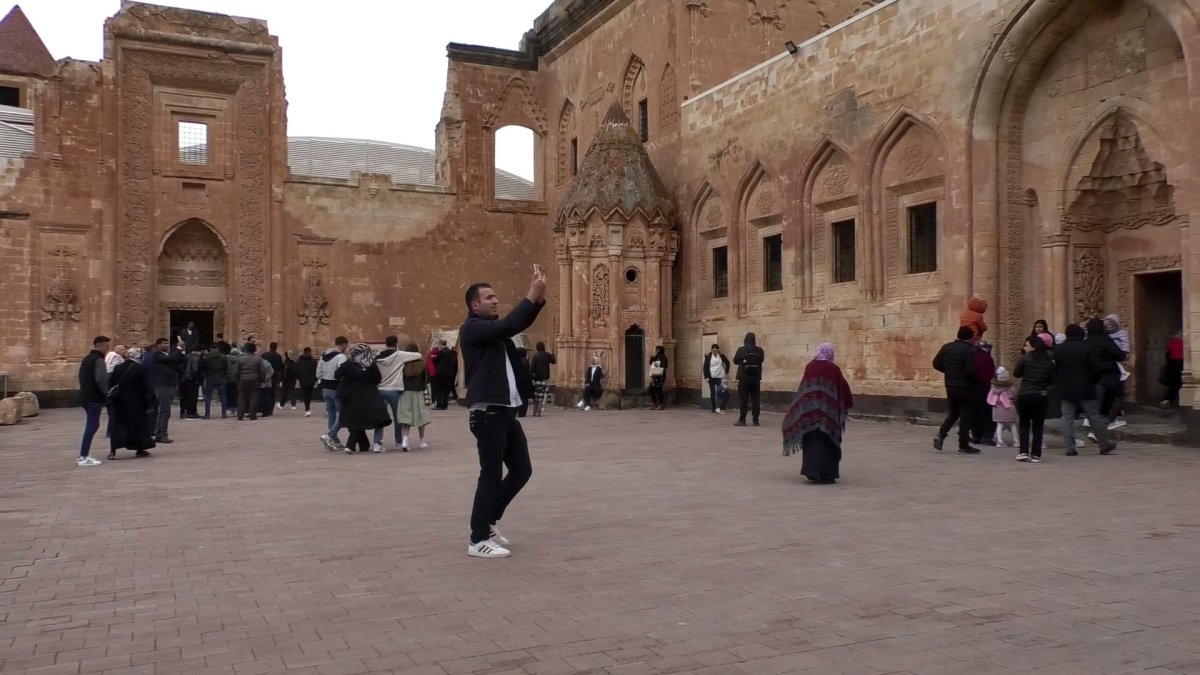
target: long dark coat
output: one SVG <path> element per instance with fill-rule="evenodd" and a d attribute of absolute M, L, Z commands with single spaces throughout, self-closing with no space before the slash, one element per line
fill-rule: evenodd
<path fill-rule="evenodd" d="M 116 395 L 110 402 L 109 411 L 111 421 L 110 450 L 115 451 L 122 448 L 133 450 L 146 450 L 156 447 L 153 438 L 155 417 L 157 404 L 154 392 L 149 388 L 143 365 L 139 363 L 127 360 L 116 367 L 110 377 L 110 387 L 119 385 Z"/>
<path fill-rule="evenodd" d="M 374 429 L 390 426 L 392 422 L 386 405 L 379 395 L 378 386 L 382 378 L 378 366 L 374 363 L 365 369 L 360 365 L 352 361 L 347 361 L 338 368 L 335 376 L 339 381 L 336 397 L 339 399 L 339 423 L 341 427 L 352 429 Z"/>

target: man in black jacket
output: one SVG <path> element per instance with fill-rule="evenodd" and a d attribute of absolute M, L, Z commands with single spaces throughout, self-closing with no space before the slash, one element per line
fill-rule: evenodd
<path fill-rule="evenodd" d="M 155 428 L 155 440 L 159 443 L 169 444 L 173 442 L 169 437 L 169 422 L 173 400 L 179 387 L 179 369 L 184 357 L 182 351 L 176 347 L 170 347 L 167 338 L 159 338 L 155 343 L 153 353 L 148 356 L 154 363 L 153 385 L 158 404 L 157 416 Z"/>
<path fill-rule="evenodd" d="M 1085 333 L 1080 326 L 1072 324 L 1067 329 L 1065 342 L 1054 349 L 1054 357 L 1056 364 L 1055 376 L 1061 398 L 1062 430 L 1067 456 L 1077 456 L 1074 422 L 1080 412 L 1087 418 L 1099 444 L 1101 454 L 1109 454 L 1116 448 L 1116 444 L 1111 442 L 1107 428 L 1107 420 L 1099 413 L 1098 390 L 1103 390 L 1100 384 L 1111 368 L 1116 373 L 1115 361 L 1111 360 L 1118 355 L 1123 359 L 1124 355 L 1103 332 L 1103 326 L 1101 322 L 1101 336 L 1110 343 L 1111 349 L 1097 341 L 1084 341 Z"/>
<path fill-rule="evenodd" d="M 271 380 L 268 384 L 271 392 L 271 399 L 276 401 L 274 408 L 281 410 L 283 402 L 280 389 L 285 372 L 284 361 L 278 350 L 278 342 L 270 342 L 268 351 L 260 356 L 262 359 L 271 365 L 273 371 Z M 268 410 L 264 416 L 270 416 L 271 412 Z"/>
<path fill-rule="evenodd" d="M 85 425 L 77 465 L 83 467 L 100 466 L 101 461 L 90 457 L 90 450 L 94 436 L 99 428 L 100 413 L 105 408 L 109 392 L 108 374 L 104 359 L 110 347 L 110 339 L 105 336 L 96 336 L 93 341 L 93 348 L 81 362 L 78 375 L 81 403 L 85 411 Z"/>
<path fill-rule="evenodd" d="M 505 317 L 499 318 L 496 294 L 489 284 L 475 283 L 467 290 L 465 298 L 469 313 L 459 332 L 459 342 L 465 366 L 470 431 L 476 437 L 480 464 L 480 472 L 470 520 L 471 531 L 468 555 L 485 559 L 511 556 L 507 539 L 495 528 L 505 510 L 531 476 L 531 463 L 527 441 L 517 417 L 517 411 L 532 392 L 532 382 L 518 378 L 517 349 L 512 338 L 532 325 L 545 305 L 546 281 L 540 267 L 535 265 L 527 296 Z"/>
<path fill-rule="evenodd" d="M 756 345 L 756 333 L 748 332 L 744 339 L 744 345 L 735 352 L 734 363 L 737 367 L 736 380 L 737 378 L 740 406 L 740 414 L 735 426 L 745 426 L 748 408 L 752 414 L 753 425 L 759 427 L 761 390 L 761 383 L 765 358 L 765 351 Z"/>
<path fill-rule="evenodd" d="M 948 413 L 933 442 L 935 449 L 942 451 L 945 439 L 955 424 L 959 423 L 959 454 L 978 454 L 980 450 L 970 445 L 970 434 L 973 424 L 975 402 L 973 394 L 977 382 L 975 349 L 971 342 L 974 334 L 970 327 L 964 326 L 959 328 L 956 340 L 943 346 L 933 360 L 933 367 L 943 374 L 947 393 Z"/>

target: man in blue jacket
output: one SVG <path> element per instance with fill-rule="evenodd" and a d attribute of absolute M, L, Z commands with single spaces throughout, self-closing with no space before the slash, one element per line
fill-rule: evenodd
<path fill-rule="evenodd" d="M 465 298 L 469 313 L 459 332 L 459 343 L 464 362 L 470 430 L 476 438 L 480 464 L 480 472 L 470 520 L 471 532 L 468 555 L 483 558 L 501 558 L 510 556 L 509 541 L 495 528 L 507 507 L 531 477 L 531 463 L 527 441 L 517 417 L 518 410 L 532 395 L 532 383 L 517 364 L 518 354 L 512 338 L 532 326 L 545 304 L 546 279 L 540 267 L 535 265 L 527 296 L 505 317 L 499 318 L 496 294 L 489 284 L 477 283 L 468 288 Z"/>

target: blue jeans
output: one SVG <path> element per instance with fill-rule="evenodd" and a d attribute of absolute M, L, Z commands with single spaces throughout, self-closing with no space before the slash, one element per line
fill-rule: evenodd
<path fill-rule="evenodd" d="M 322 389 L 322 394 L 326 411 L 327 423 L 327 437 L 333 440 L 337 440 L 337 434 L 339 427 L 339 419 L 338 402 L 336 396 L 336 390 L 330 389 Z"/>
<path fill-rule="evenodd" d="M 393 426 L 395 442 L 398 446 L 402 442 L 400 426 L 396 421 L 398 418 L 398 406 L 402 392 L 397 390 L 379 390 L 380 397 L 390 409 L 391 417 L 393 421 Z M 381 427 L 374 430 L 374 435 L 373 442 L 377 444 L 381 443 L 383 438 L 384 428 Z"/>
<path fill-rule="evenodd" d="M 226 417 L 226 386 L 224 380 L 206 379 L 204 385 L 204 396 L 205 410 L 204 417 L 209 418 L 211 411 L 211 406 L 214 391 L 216 392 L 220 405 L 220 410 L 222 417 Z"/>
<path fill-rule="evenodd" d="M 83 403 L 86 418 L 84 431 L 81 443 L 80 457 L 89 457 L 93 439 L 99 428 L 101 411 L 106 407 L 103 403 Z"/>

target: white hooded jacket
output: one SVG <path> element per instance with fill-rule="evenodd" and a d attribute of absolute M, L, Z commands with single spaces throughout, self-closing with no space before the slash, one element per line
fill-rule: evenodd
<path fill-rule="evenodd" d="M 409 362 L 422 360 L 423 356 L 417 352 L 410 352 L 395 350 L 386 350 L 376 357 L 375 362 L 379 369 L 382 377 L 378 390 L 403 391 L 403 366 Z"/>

